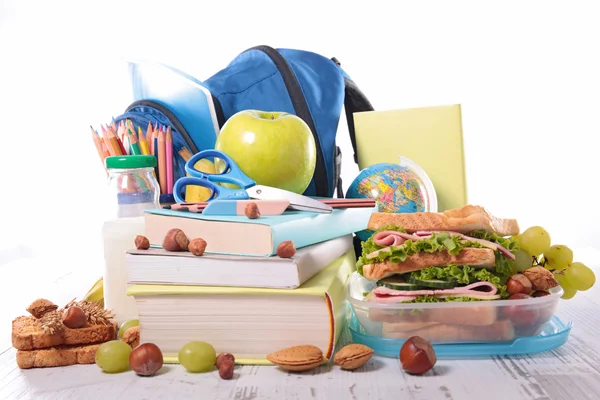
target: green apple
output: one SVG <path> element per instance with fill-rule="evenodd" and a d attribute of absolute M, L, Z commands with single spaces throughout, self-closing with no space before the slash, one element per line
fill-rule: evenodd
<path fill-rule="evenodd" d="M 249 178 L 253 179 L 259 184 L 278 188 L 301 194 L 306 190 L 313 176 L 316 163 L 316 146 L 311 130 L 303 120 L 295 115 L 283 112 L 269 112 L 253 110 L 243 110 L 230 117 L 222 128 L 215 144 L 215 148 L 227 154 Z M 217 159 L 216 164 L 219 171 L 223 170 L 224 166 L 221 161 Z"/>

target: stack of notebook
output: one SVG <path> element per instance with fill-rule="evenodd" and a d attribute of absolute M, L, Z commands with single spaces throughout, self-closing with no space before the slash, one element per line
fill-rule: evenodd
<path fill-rule="evenodd" d="M 217 352 L 231 352 L 239 363 L 267 364 L 266 355 L 283 348 L 301 344 L 311 344 L 320 347 L 327 358 L 331 355 L 344 321 L 345 309 L 344 301 L 346 280 L 354 269 L 356 260 L 351 233 L 365 229 L 375 208 L 357 208 L 335 209 L 330 215 L 288 210 L 280 216 L 263 216 L 257 219 L 249 219 L 244 216 L 213 216 L 163 209 L 147 210 L 145 216 L 146 235 L 152 247 L 147 250 L 131 250 L 127 255 L 128 294 L 134 297 L 139 317 L 141 342 L 152 342 L 160 347 L 167 362 L 177 362 L 177 353 L 184 344 L 195 339 L 213 344 Z M 201 237 L 208 243 L 203 256 L 195 256 L 188 252 L 167 252 L 160 247 L 166 232 L 173 228 L 182 229 L 190 239 Z M 298 249 L 293 258 L 281 258 L 276 255 L 277 245 L 291 239 Z"/>

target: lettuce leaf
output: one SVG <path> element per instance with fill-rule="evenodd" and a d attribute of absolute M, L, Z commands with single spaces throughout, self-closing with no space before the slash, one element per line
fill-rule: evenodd
<path fill-rule="evenodd" d="M 449 265 L 445 267 L 430 267 L 410 273 L 412 278 L 422 280 L 430 280 L 435 279 L 449 281 L 455 281 L 459 286 L 477 282 L 481 282 L 486 281 L 491 283 L 498 288 L 498 293 L 502 299 L 509 297 L 505 285 L 507 277 L 498 275 L 486 269 L 475 268 L 467 265 Z"/>
<path fill-rule="evenodd" d="M 461 242 L 460 236 L 452 236 L 446 232 L 440 232 L 438 233 L 433 233 L 431 237 L 426 239 L 422 239 L 417 241 L 407 240 L 399 246 L 393 246 L 385 247 L 375 244 L 373 236 L 361 244 L 362 248 L 362 253 L 357 262 L 356 266 L 359 273 L 362 274 L 362 266 L 368 264 L 388 260 L 393 263 L 399 263 L 405 261 L 408 256 L 422 251 L 430 253 L 446 250 L 451 254 L 456 255 L 464 248 L 472 247 L 483 248 L 478 242 L 466 241 Z M 368 255 L 378 250 L 382 250 L 372 258 L 367 258 Z"/>
<path fill-rule="evenodd" d="M 461 239 L 457 236 L 451 236 L 446 232 L 440 232 L 438 233 L 433 233 L 432 237 L 414 242 L 411 240 L 406 240 L 401 246 L 390 246 L 388 250 L 380 252 L 375 258 L 368 259 L 367 255 L 385 247 L 376 245 L 372 235 L 368 240 L 361 243 L 362 253 L 357 261 L 356 266 L 358 271 L 362 276 L 362 265 L 388 260 L 393 263 L 403 262 L 410 255 L 421 251 L 425 251 L 431 253 L 446 250 L 451 254 L 457 254 L 464 248 L 481 248 L 485 247 L 476 242 L 468 241 L 465 243 L 461 243 Z M 496 243 L 504 247 L 514 254 L 519 248 L 519 241 L 514 237 L 502 237 L 494 233 L 491 234 L 484 230 L 477 230 L 469 233 L 468 236 L 486 240 Z M 499 252 L 495 252 L 496 274 L 501 277 L 506 278 L 517 272 L 514 261 L 507 258 Z M 379 229 L 375 232 L 390 230 L 405 232 L 403 228 L 398 226 L 390 225 Z"/>

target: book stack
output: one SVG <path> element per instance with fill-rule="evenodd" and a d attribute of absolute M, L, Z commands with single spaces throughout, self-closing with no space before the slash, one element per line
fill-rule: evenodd
<path fill-rule="evenodd" d="M 145 214 L 145 234 L 152 248 L 146 250 L 132 250 L 127 253 L 127 267 L 128 295 L 134 298 L 140 322 L 140 343 L 151 342 L 162 348 L 165 362 L 176 363 L 179 350 L 189 341 L 205 341 L 214 346 L 216 351 L 232 353 L 240 364 L 267 364 L 266 355 L 284 348 L 301 344 L 311 344 L 320 348 L 326 357 L 331 356 L 345 319 L 345 284 L 355 267 L 356 258 L 352 239 L 353 233 L 365 229 L 374 208 L 341 208 L 325 214 L 289 210 L 281 215 L 250 219 L 244 216 L 218 216 L 165 209 L 147 210 Z M 168 231 L 174 228 L 181 229 L 189 239 L 202 238 L 207 242 L 205 253 L 199 257 L 187 252 L 169 252 L 161 248 L 162 241 Z M 278 244 L 292 240 L 297 250 L 292 258 L 281 258 L 276 255 Z"/>

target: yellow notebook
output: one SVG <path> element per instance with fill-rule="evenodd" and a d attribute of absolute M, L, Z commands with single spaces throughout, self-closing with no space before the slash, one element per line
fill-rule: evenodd
<path fill-rule="evenodd" d="M 417 163 L 429 176 L 435 188 L 439 212 L 455 208 L 459 208 L 467 204 L 467 189 L 461 115 L 461 105 L 440 106 L 382 111 L 376 111 L 355 113 L 354 118 L 359 169 L 363 169 L 371 165 L 384 162 L 399 163 L 399 156 L 405 157 Z"/>
<path fill-rule="evenodd" d="M 349 276 L 355 269 L 356 259 L 352 248 L 297 289 L 276 289 L 225 287 L 157 285 L 134 285 L 129 287 L 127 293 L 135 299 L 140 322 L 140 343 L 151 342 L 161 348 L 166 363 L 177 363 L 177 352 L 188 341 L 205 341 L 213 345 L 217 353 L 224 352 L 233 353 L 238 364 L 271 364 L 266 358 L 267 354 L 293 345 L 311 344 L 321 348 L 325 358 L 331 358 L 335 345 L 343 326 L 346 313 L 345 301 L 346 285 Z"/>

